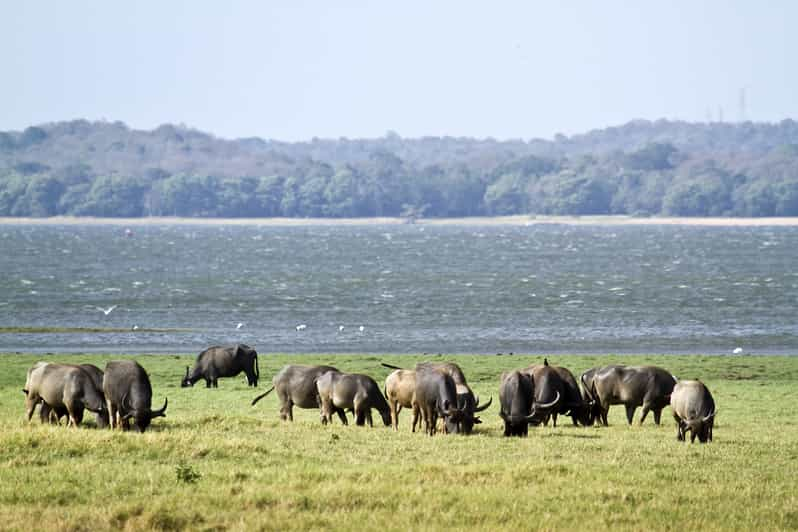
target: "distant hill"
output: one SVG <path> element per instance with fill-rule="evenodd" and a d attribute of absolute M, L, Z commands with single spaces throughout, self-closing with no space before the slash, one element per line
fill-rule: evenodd
<path fill-rule="evenodd" d="M 321 139 L 292 143 L 254 138 L 227 140 L 183 126 L 163 125 L 151 131 L 134 130 L 121 123 L 75 121 L 36 125 L 21 131 L 0 132 L 0 216 L 49 216 L 53 215 L 130 216 L 170 215 L 217 217 L 289 216 L 294 217 L 426 216 L 430 217 L 519 214 L 606 214 L 712 216 L 798 216 L 798 123 L 790 119 L 777 123 L 694 123 L 667 121 L 638 121 L 569 137 L 558 135 L 552 140 L 506 140 L 442 137 L 407 139 L 391 132 L 377 139 Z"/>

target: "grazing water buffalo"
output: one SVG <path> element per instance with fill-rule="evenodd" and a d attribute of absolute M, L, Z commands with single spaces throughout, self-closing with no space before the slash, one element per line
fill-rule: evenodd
<path fill-rule="evenodd" d="M 145 431 L 153 418 L 164 417 L 168 402 L 168 397 L 160 410 L 151 410 L 152 390 L 149 378 L 145 370 L 137 362 L 129 360 L 107 362 L 103 383 L 103 387 L 110 417 L 111 427 L 126 429 L 128 420 L 132 418 L 135 426 L 141 432 Z"/>
<path fill-rule="evenodd" d="M 530 376 L 534 383 L 534 397 L 536 417 L 530 422 L 534 425 L 538 425 L 542 423 L 547 424 L 549 419 L 552 418 L 556 428 L 556 417 L 561 408 L 562 400 L 565 395 L 565 385 L 559 373 L 550 366 L 546 365 L 533 365 L 519 371 Z"/>
<path fill-rule="evenodd" d="M 425 432 L 431 436 L 435 434 L 438 415 L 444 419 L 444 430 L 448 433 L 458 433 L 461 429 L 461 422 L 464 415 L 462 410 L 458 408 L 458 402 L 455 383 L 450 375 L 437 371 L 417 371 L 415 395 L 425 426 Z"/>
<path fill-rule="evenodd" d="M 40 419 L 42 423 L 50 422 L 59 423 L 60 418 L 68 415 L 66 409 L 53 409 L 46 403 L 42 403 L 40 411 Z M 103 372 L 96 366 L 92 364 L 81 364 L 76 366 L 88 373 L 97 391 L 102 395 L 103 377 Z M 95 412 L 95 421 L 98 428 L 106 428 L 109 422 L 107 409 L 103 408 L 101 412 Z M 103 394 L 103 403 L 105 406 L 105 399 Z"/>
<path fill-rule="evenodd" d="M 528 436 L 528 427 L 537 414 L 534 409 L 534 382 L 530 375 L 516 370 L 502 373 L 499 393 L 500 405 L 500 410 L 499 414 L 505 425 L 504 436 Z"/>
<path fill-rule="evenodd" d="M 192 386 L 201 379 L 205 380 L 207 388 L 218 387 L 218 377 L 232 377 L 245 372 L 249 386 L 257 386 L 259 375 L 257 352 L 249 346 L 242 344 L 229 347 L 213 346 L 200 353 L 192 371 L 189 374 L 189 367 L 186 367 L 186 374 L 181 383 L 181 387 L 187 387 Z"/>
<path fill-rule="evenodd" d="M 559 400 L 548 414 L 541 420 L 547 425 L 550 417 L 553 422 L 555 428 L 558 414 L 571 416 L 574 427 L 580 423 L 586 426 L 593 424 L 590 412 L 592 401 L 583 399 L 579 387 L 573 374 L 565 367 L 549 365 L 546 358 L 543 365 L 533 365 L 521 370 L 532 376 L 535 382 L 536 400 L 540 402 L 546 402 L 551 400 L 559 393 Z"/>
<path fill-rule="evenodd" d="M 448 375 L 454 380 L 456 388 L 458 409 L 462 411 L 463 415 L 456 432 L 467 434 L 472 433 L 474 424 L 480 424 L 481 420 L 475 414 L 486 410 L 492 402 L 492 398 L 482 406 L 479 405 L 479 399 L 473 392 L 467 383 L 464 375 L 460 367 L 456 364 L 448 362 L 436 363 L 438 362 L 421 362 L 416 365 L 415 369 L 417 372 L 422 371 L 438 371 Z M 402 369 L 395 366 L 383 363 L 383 366 L 394 369 Z"/>
<path fill-rule="evenodd" d="M 252 406 L 275 389 L 280 402 L 280 419 L 293 421 L 293 405 L 302 408 L 320 408 L 320 404 L 316 384 L 317 379 L 326 372 L 340 372 L 335 367 L 322 365 L 314 366 L 292 365 L 285 365 L 273 378 L 272 382 L 273 386 L 265 392 L 252 400 Z M 347 423 L 344 411 L 337 411 L 342 423 Z"/>
<path fill-rule="evenodd" d="M 398 431 L 398 415 L 402 407 L 411 408 L 413 413 L 412 430 L 414 433 L 419 419 L 420 413 L 415 397 L 416 373 L 414 370 L 409 370 L 397 369 L 386 377 L 385 386 L 385 393 L 390 409 L 393 429 Z"/>
<path fill-rule="evenodd" d="M 105 405 L 101 391 L 97 389 L 90 374 L 78 366 L 72 365 L 45 363 L 40 362 L 30 369 L 27 376 L 25 389 L 27 417 L 29 421 L 37 404 L 41 404 L 45 413 L 42 417 L 42 421 L 49 420 L 52 412 L 58 413 L 63 412 L 68 416 L 68 425 L 76 427 L 81 423 L 85 408 L 101 415 L 105 409 Z"/>
<path fill-rule="evenodd" d="M 691 444 L 697 436 L 701 444 L 712 440 L 712 434 L 716 412 L 714 400 L 708 389 L 702 382 L 693 380 L 682 380 L 675 385 L 670 398 L 670 402 L 677 425 L 677 440 L 684 442 L 687 430 L 691 431 Z"/>
<path fill-rule="evenodd" d="M 367 375 L 341 373 L 337 371 L 331 371 L 323 374 L 315 381 L 321 405 L 321 417 L 324 424 L 331 422 L 333 413 L 349 409 L 353 411 L 357 425 L 364 425 L 366 421 L 373 428 L 371 409 L 377 409 L 382 417 L 385 426 L 391 425 L 390 407 L 375 381 Z"/>
<path fill-rule="evenodd" d="M 590 383 L 590 395 L 595 398 L 598 405 L 597 410 L 603 424 L 607 426 L 607 416 L 610 405 L 619 404 L 625 405 L 628 423 L 632 424 L 635 409 L 639 406 L 643 407 L 640 423 L 644 421 L 649 411 L 653 412 L 655 424 L 660 425 L 661 410 L 669 404 L 671 393 L 676 383 L 676 378 L 664 369 L 652 366 L 627 366 L 614 365 L 596 369 L 591 376 L 581 376 Z"/>

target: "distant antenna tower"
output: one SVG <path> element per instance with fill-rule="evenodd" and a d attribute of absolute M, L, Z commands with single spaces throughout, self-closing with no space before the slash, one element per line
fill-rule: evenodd
<path fill-rule="evenodd" d="M 744 86 L 739 92 L 739 121 L 744 123 L 747 119 L 746 106 L 746 90 Z"/>

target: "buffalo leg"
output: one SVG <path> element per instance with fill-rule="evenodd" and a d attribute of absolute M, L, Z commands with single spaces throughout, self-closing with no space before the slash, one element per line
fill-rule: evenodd
<path fill-rule="evenodd" d="M 412 424 L 412 432 L 415 432 L 417 424 L 419 421 L 420 414 L 420 410 L 417 404 L 413 404 L 412 409 L 412 417 L 413 415 Z"/>
<path fill-rule="evenodd" d="M 340 420 L 343 425 L 348 425 L 348 421 L 345 410 L 341 409 L 337 409 L 337 414 Z"/>
<path fill-rule="evenodd" d="M 373 422 L 371 409 L 370 408 L 366 410 L 366 419 L 368 423 L 370 428 L 373 428 Z"/>
<path fill-rule="evenodd" d="M 677 441 L 684 441 L 684 438 L 682 424 L 680 417 L 678 415 L 674 414 L 674 418 L 677 425 Z"/>
<path fill-rule="evenodd" d="M 653 409 L 652 411 L 654 419 L 655 424 L 658 426 L 660 425 L 662 408 L 658 409 Z"/>
<path fill-rule="evenodd" d="M 26 409 L 27 419 L 29 423 L 31 419 L 35 410 L 36 406 L 40 401 L 40 399 L 35 400 L 31 398 L 26 395 Z M 44 404 L 43 400 L 41 404 Z"/>
<path fill-rule="evenodd" d="M 556 428 L 557 424 L 557 418 L 558 414 L 555 412 L 553 413 L 552 414 L 552 418 L 553 428 Z"/>
<path fill-rule="evenodd" d="M 116 410 L 110 400 L 106 400 L 107 408 L 109 416 L 109 427 L 112 431 L 114 429 L 116 422 Z"/>
<path fill-rule="evenodd" d="M 626 413 L 628 424 L 631 425 L 633 421 L 633 418 L 636 407 L 635 405 L 626 405 Z M 644 408 L 643 414 L 643 418 L 644 418 L 646 413 L 648 412 Z M 642 424 L 642 420 L 641 418 L 641 422 Z"/>
<path fill-rule="evenodd" d="M 391 421 L 392 427 L 394 431 L 398 431 L 398 418 L 397 403 L 392 398 L 389 402 L 390 411 L 391 417 Z"/>

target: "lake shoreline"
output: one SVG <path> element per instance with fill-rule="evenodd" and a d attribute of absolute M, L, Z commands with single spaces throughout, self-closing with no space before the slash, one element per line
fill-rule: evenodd
<path fill-rule="evenodd" d="M 548 225 L 652 226 L 663 225 L 674 226 L 760 227 L 771 226 L 798 226 L 798 217 L 746 218 L 716 217 L 638 217 L 617 215 L 579 216 L 516 215 L 510 216 L 446 218 L 424 218 L 415 220 L 414 224 L 421 226 L 523 226 Z M 357 218 L 209 218 L 175 217 L 113 218 L 56 216 L 40 218 L 20 217 L 0 217 L 0 225 L 105 225 L 128 226 L 188 225 L 207 226 L 355 226 L 408 225 L 408 219 L 395 217 Z"/>

